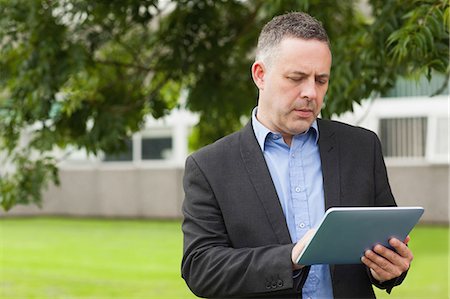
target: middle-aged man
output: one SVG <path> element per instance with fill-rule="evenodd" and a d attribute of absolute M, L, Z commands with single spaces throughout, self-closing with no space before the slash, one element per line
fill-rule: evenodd
<path fill-rule="evenodd" d="M 403 281 L 413 256 L 404 242 L 396 239 L 389 240 L 395 251 L 379 245 L 365 253 L 361 264 L 347 265 L 314 265 L 306 268 L 295 264 L 297 257 L 326 210 L 333 206 L 394 206 L 395 202 L 389 185 L 379 140 L 373 132 L 337 122 L 318 119 L 329 81 L 332 58 L 328 36 L 319 21 L 304 13 L 289 13 L 276 17 L 265 26 L 259 36 L 256 59 L 252 67 L 252 77 L 259 91 L 258 106 L 252 111 L 252 119 L 243 129 L 199 150 L 187 159 L 184 179 L 185 199 L 183 205 L 184 254 L 182 264 L 182 276 L 195 294 L 204 297 L 313 298 L 375 298 L 372 284 L 389 291 Z"/>

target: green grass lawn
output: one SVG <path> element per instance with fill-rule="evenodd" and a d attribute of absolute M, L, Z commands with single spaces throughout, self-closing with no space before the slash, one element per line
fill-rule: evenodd
<path fill-rule="evenodd" d="M 1 253 L 0 259 L 1 273 L 0 279 L 1 287 L 0 298 L 188 298 L 193 297 L 180 276 L 180 260 L 182 253 L 182 238 L 179 222 L 69 219 L 2 219 L 0 231 Z"/>
<path fill-rule="evenodd" d="M 109 220 L 37 218 L 11 219 L 0 219 L 0 298 L 167 298 L 194 298 L 180 276 L 180 262 L 182 251 L 182 237 L 178 221 Z M 413 265 L 403 285 L 394 289 L 390 298 L 448 298 L 448 227 L 418 227 L 412 232 L 410 246 L 416 255 Z M 378 292 L 378 297 L 386 297 L 382 292 Z"/>

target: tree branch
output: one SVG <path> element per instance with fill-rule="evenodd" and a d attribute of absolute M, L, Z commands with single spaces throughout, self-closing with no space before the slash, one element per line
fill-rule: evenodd
<path fill-rule="evenodd" d="M 252 26 L 254 26 L 254 23 L 253 23 L 256 18 L 258 13 L 262 6 L 264 2 L 262 1 L 258 1 L 252 13 L 247 17 L 246 24 L 245 26 L 241 27 L 241 30 L 239 30 L 234 38 L 234 40 L 238 40 L 241 36 L 245 35 Z"/>
<path fill-rule="evenodd" d="M 441 94 L 445 89 L 449 87 L 448 83 L 450 78 L 450 76 L 448 73 L 445 77 L 445 81 L 444 79 L 442 86 L 437 89 L 434 93 L 432 93 L 430 97 L 433 97 Z"/>

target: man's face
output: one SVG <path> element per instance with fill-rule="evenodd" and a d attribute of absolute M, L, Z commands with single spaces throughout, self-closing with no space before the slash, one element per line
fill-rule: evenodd
<path fill-rule="evenodd" d="M 316 40 L 307 40 L 296 38 L 284 38 L 278 47 L 270 65 L 264 65 L 262 61 L 257 61 L 253 64 L 252 71 L 253 78 L 259 89 L 259 98 L 257 114 L 258 120 L 272 131 L 279 132 L 290 139 L 294 135 L 306 132 L 320 112 L 328 86 L 332 58 L 328 45 L 324 42 Z"/>

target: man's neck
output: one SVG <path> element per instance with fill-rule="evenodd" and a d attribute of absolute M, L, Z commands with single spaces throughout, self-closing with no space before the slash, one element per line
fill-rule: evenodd
<path fill-rule="evenodd" d="M 293 136 L 294 135 L 286 134 L 282 134 L 283 139 L 286 144 L 290 147 L 292 142 Z"/>

